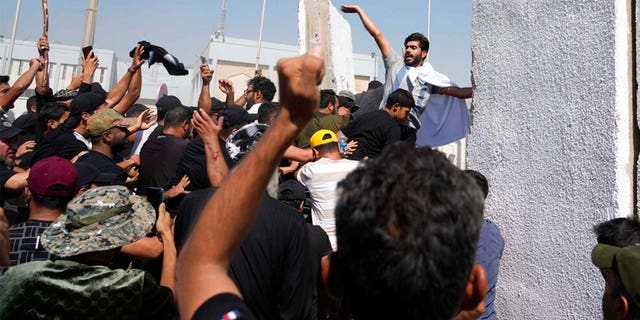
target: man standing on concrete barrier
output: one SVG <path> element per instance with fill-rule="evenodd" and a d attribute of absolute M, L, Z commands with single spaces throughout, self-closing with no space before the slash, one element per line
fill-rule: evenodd
<path fill-rule="evenodd" d="M 472 98 L 472 88 L 459 88 L 444 75 L 436 71 L 426 60 L 429 48 L 429 40 L 420 33 L 412 33 L 404 40 L 404 61 L 401 55 L 395 52 L 384 35 L 367 16 L 363 9 L 356 5 L 342 5 L 341 10 L 346 13 L 357 13 L 367 31 L 372 35 L 380 50 L 384 61 L 386 76 L 384 87 L 384 95 L 380 108 L 386 105 L 386 101 L 391 92 L 399 88 L 405 89 L 413 94 L 416 103 L 409 118 L 403 125 L 403 140 L 416 141 L 417 145 L 436 147 L 456 141 L 465 137 L 469 130 L 470 120 L 469 112 L 463 99 Z"/>

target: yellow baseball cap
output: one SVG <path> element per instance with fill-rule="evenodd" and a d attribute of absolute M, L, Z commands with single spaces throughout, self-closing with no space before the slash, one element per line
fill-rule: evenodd
<path fill-rule="evenodd" d="M 322 129 L 317 131 L 311 136 L 310 141 L 310 148 L 314 148 L 318 146 L 333 142 L 338 142 L 338 140 L 334 132 L 330 130 L 324 129 Z M 330 137 L 325 137 L 328 135 Z"/>

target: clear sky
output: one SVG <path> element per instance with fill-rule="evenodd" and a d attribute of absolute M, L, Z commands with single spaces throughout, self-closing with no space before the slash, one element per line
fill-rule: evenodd
<path fill-rule="evenodd" d="M 191 64 L 205 47 L 209 36 L 220 27 L 222 0 L 99 0 L 99 4 L 94 47 L 114 50 L 119 58 L 126 59 L 129 50 L 140 40 L 145 40 L 163 47 L 187 64 Z M 430 61 L 435 69 L 447 75 L 460 85 L 466 86 L 470 84 L 471 51 L 471 0 L 432 0 Z M 333 0 L 336 7 L 343 3 L 360 5 L 387 37 L 395 50 L 401 50 L 404 38 L 409 34 L 416 31 L 426 33 L 428 9 L 426 0 L 363 0 L 356 2 L 340 2 Z M 82 38 L 87 0 L 49 0 L 50 27 L 49 34 L 51 42 L 79 46 Z M 298 36 L 297 23 L 298 0 L 267 0 L 263 41 L 296 45 Z M 262 0 L 228 0 L 225 30 L 226 36 L 258 40 Z M 42 15 L 41 2 L 37 0 L 23 0 L 16 38 L 20 40 L 37 40 L 42 31 Z M 354 52 L 361 53 L 379 52 L 372 38 L 366 31 L 355 14 L 345 16 L 351 25 Z M 10 39 L 17 0 L 0 0 L 0 35 Z"/>

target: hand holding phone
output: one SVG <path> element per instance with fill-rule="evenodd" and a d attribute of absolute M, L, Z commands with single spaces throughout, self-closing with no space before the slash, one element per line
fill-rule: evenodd
<path fill-rule="evenodd" d="M 90 53 L 93 49 L 92 45 L 87 46 L 82 48 L 83 55 L 85 59 L 89 56 Z"/>
<path fill-rule="evenodd" d="M 200 58 L 201 64 L 203 64 L 207 66 L 208 69 L 208 60 L 203 56 L 198 57 Z"/>
<path fill-rule="evenodd" d="M 164 199 L 164 189 L 160 187 L 148 187 L 147 190 L 147 201 L 150 202 L 154 209 L 156 213 L 156 222 L 157 222 L 159 211 L 160 204 L 163 203 Z"/>

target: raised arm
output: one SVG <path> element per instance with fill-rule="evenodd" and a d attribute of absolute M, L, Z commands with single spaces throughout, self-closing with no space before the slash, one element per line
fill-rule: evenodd
<path fill-rule="evenodd" d="M 200 66 L 201 78 L 203 83 L 202 86 L 198 101 L 198 108 L 204 110 L 208 113 L 210 113 L 212 106 L 211 102 L 210 87 L 210 83 L 212 79 L 213 75 L 213 71 L 209 69 L 205 63 Z"/>
<path fill-rule="evenodd" d="M 199 109 L 194 113 L 192 123 L 195 129 L 203 140 L 205 150 L 207 173 L 211 186 L 220 186 L 223 180 L 228 175 L 228 168 L 223 156 L 219 141 L 218 142 L 219 133 L 222 129 L 224 117 L 220 117 L 217 121 L 212 120 L 207 113 L 203 109 Z"/>
<path fill-rule="evenodd" d="M 315 161 L 315 155 L 312 149 L 304 149 L 291 145 L 285 151 L 283 157 L 287 159 L 292 161 L 303 162 L 308 162 Z"/>
<path fill-rule="evenodd" d="M 29 69 L 22 74 L 15 82 L 10 88 L 8 88 L 4 94 L 0 95 L 0 106 L 5 112 L 12 108 L 14 103 L 18 98 L 29 86 L 32 82 L 36 74 L 42 67 L 43 63 L 42 59 L 36 58 L 30 59 L 30 65 Z"/>
<path fill-rule="evenodd" d="M 437 89 L 432 89 L 432 93 L 447 95 L 455 97 L 462 99 L 465 99 L 472 98 L 473 92 L 471 87 L 463 87 L 451 86 L 449 87 L 437 87 Z"/>
<path fill-rule="evenodd" d="M 142 80 L 140 67 L 146 62 L 140 57 L 144 53 L 144 49 L 141 45 L 137 45 L 134 54 L 133 60 L 131 65 L 128 69 L 126 73 L 116 86 L 110 91 L 105 101 L 107 105 L 123 115 L 135 102 L 139 98 L 141 90 L 141 84 Z"/>
<path fill-rule="evenodd" d="M 89 91 L 91 87 L 90 86 L 93 81 L 93 77 L 96 70 L 99 64 L 99 61 L 92 49 L 87 56 L 83 58 L 82 65 L 83 69 L 82 74 L 82 80 L 80 90 L 80 94 L 84 91 Z"/>
<path fill-rule="evenodd" d="M 48 68 L 48 63 L 45 63 L 41 69 L 36 73 L 36 87 L 35 89 L 36 93 L 43 95 L 48 93 L 50 89 L 49 84 L 48 73 L 45 75 L 44 69 Z M 41 61 L 45 61 L 44 57 L 46 52 L 49 51 L 49 43 L 47 37 L 41 37 L 38 42 L 37 46 Z"/>
<path fill-rule="evenodd" d="M 341 10 L 346 13 L 357 13 L 359 16 L 363 25 L 365 28 L 375 40 L 381 52 L 383 59 L 386 59 L 391 53 L 391 47 L 388 41 L 384 35 L 376 26 L 373 22 L 367 15 L 359 6 L 355 5 L 341 5 Z"/>
<path fill-rule="evenodd" d="M 251 225 L 257 209 L 259 201 L 263 196 L 268 182 L 282 154 L 299 132 L 312 117 L 319 103 L 319 94 L 318 85 L 324 71 L 323 54 L 321 48 L 313 48 L 310 53 L 300 57 L 280 60 L 277 65 L 279 77 L 282 107 L 272 126 L 265 134 L 256 147 L 224 181 L 213 197 L 208 202 L 181 253 L 177 265 L 176 284 L 180 314 L 185 319 L 191 319 L 196 309 L 212 296 L 227 292 L 240 296 L 239 290 L 227 274 L 229 264 Z"/>
<path fill-rule="evenodd" d="M 174 279 L 175 279 L 176 262 L 177 258 L 177 252 L 174 241 L 174 236 L 173 227 L 174 221 L 166 210 L 164 203 L 160 204 L 158 218 L 156 223 L 156 227 L 158 235 L 161 240 L 163 247 L 163 256 L 161 277 L 160 281 L 160 285 L 167 287 L 174 293 L 174 300 L 176 291 Z"/>
<path fill-rule="evenodd" d="M 226 79 L 220 79 L 218 82 L 219 89 L 226 95 L 225 104 L 225 106 L 229 106 L 234 105 L 235 102 L 234 97 L 235 99 L 234 87 L 232 82 Z"/>

